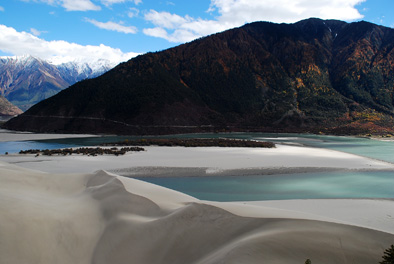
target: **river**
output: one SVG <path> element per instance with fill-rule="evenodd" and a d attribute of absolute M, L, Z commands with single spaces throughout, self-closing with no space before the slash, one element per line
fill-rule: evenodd
<path fill-rule="evenodd" d="M 143 180 L 176 190 L 180 191 L 201 199 L 220 201 L 302 199 L 335 198 L 377 198 L 394 199 L 394 171 L 347 171 L 343 172 L 296 173 L 281 175 L 265 175 L 230 177 L 204 177 L 144 178 Z M 366 138 L 303 134 L 236 133 L 225 133 L 223 134 L 200 134 L 172 135 L 166 137 L 199 138 L 230 138 L 269 141 L 279 144 L 286 144 L 331 149 L 350 153 L 362 156 L 394 163 L 394 141 L 385 141 Z M 91 146 L 106 142 L 113 142 L 139 137 L 111 136 L 98 136 L 98 137 L 16 141 L 0 142 L 0 153 L 13 153 L 28 149 L 50 149 L 70 147 Z"/>

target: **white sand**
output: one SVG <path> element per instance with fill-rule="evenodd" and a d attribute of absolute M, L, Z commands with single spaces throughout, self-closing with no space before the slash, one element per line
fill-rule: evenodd
<path fill-rule="evenodd" d="M 0 162 L 0 263 L 89 263 L 96 245 L 105 226 L 101 220 L 102 216 L 99 205 L 86 190 L 86 182 L 89 176 L 79 175 L 52 175 L 20 169 Z"/>
<path fill-rule="evenodd" d="M 244 174 L 260 174 L 285 173 L 297 171 L 320 170 L 369 170 L 394 169 L 394 164 L 388 163 L 338 151 L 316 148 L 282 145 L 278 144 L 276 148 L 269 149 L 204 147 L 198 148 L 170 147 L 145 147 L 146 151 L 129 153 L 123 156 L 79 156 L 75 155 L 69 156 L 49 156 L 21 155 L 17 154 L 13 155 L 1 156 L 1 160 L 27 168 L 40 170 L 53 173 L 90 173 L 100 170 L 111 171 L 126 176 L 164 176 L 231 175 L 235 169 L 235 175 Z"/>
<path fill-rule="evenodd" d="M 384 249 L 394 242 L 394 223 L 392 218 L 382 216 L 393 212 L 393 201 L 355 200 L 325 201 L 300 201 L 266 202 L 255 204 L 203 202 L 180 193 L 133 179 L 121 177 L 101 171 L 90 174 L 56 174 L 33 171 L 0 162 L 0 263 L 31 263 L 50 264 L 127 263 L 150 264 L 167 263 L 171 264 L 224 263 L 264 263 L 271 264 L 304 263 L 308 257 L 313 263 L 330 264 L 354 263 L 363 264 L 379 263 Z M 379 222 L 373 219 L 378 212 Z M 320 203 L 326 209 L 318 208 Z"/>
<path fill-rule="evenodd" d="M 245 210 L 245 216 L 261 217 L 274 216 L 279 218 L 290 215 L 294 218 L 301 219 L 305 218 L 345 224 L 348 224 L 394 234 L 394 199 L 312 199 L 308 200 L 286 200 L 262 201 L 217 203 L 220 207 L 225 208 L 231 212 L 234 210 L 238 215 L 244 215 L 243 213 Z M 216 205 L 216 202 L 210 202 L 211 204 Z M 249 209 L 254 208 L 254 210 Z"/>

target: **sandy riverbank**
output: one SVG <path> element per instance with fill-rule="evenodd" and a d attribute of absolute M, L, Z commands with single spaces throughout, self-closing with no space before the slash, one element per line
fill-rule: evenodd
<path fill-rule="evenodd" d="M 82 263 L 137 263 L 141 264 L 170 263 L 304 263 L 308 257 L 314 263 L 356 263 L 363 264 L 378 263 L 385 248 L 394 242 L 393 201 L 366 200 L 280 201 L 273 203 L 222 203 L 201 201 L 186 195 L 144 182 L 100 171 L 95 173 L 61 174 L 35 171 L 0 162 L 0 238 L 0 263 Z"/>
<path fill-rule="evenodd" d="M 21 155 L 17 154 L 1 156 L 1 160 L 26 168 L 53 173 L 91 173 L 101 169 L 125 176 L 136 176 L 140 177 L 157 176 L 163 177 L 168 176 L 199 176 L 222 175 L 248 175 L 271 174 L 318 171 L 343 170 L 394 170 L 394 164 L 375 160 L 351 154 L 325 149 L 283 145 L 277 144 L 276 148 L 269 149 L 261 148 L 227 148 L 213 147 L 195 148 L 173 147 L 145 147 L 146 151 L 129 153 L 123 156 L 80 156 L 76 155 L 68 156 L 49 156 Z"/>

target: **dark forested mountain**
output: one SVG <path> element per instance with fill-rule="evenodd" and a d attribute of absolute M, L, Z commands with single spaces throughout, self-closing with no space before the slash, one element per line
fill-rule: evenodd
<path fill-rule="evenodd" d="M 51 132 L 128 133 L 138 134 L 200 131 L 206 129 L 315 132 L 348 133 L 363 133 L 390 132 L 393 126 L 394 56 L 394 30 L 366 22 L 349 23 L 333 20 L 308 19 L 292 24 L 277 24 L 265 22 L 257 22 L 203 38 L 163 51 L 139 56 L 94 79 L 83 81 L 36 105 L 20 116 L 9 121 L 5 126 L 10 129 Z"/>
<path fill-rule="evenodd" d="M 79 81 L 85 79 L 99 76 L 113 67 L 107 62 L 97 61 L 90 63 L 81 61 L 79 62 L 71 62 L 55 65 L 47 61 L 27 55 L 28 56 L 6 57 L 0 58 L 0 89 L 1 95 L 8 99 L 12 103 L 24 110 L 26 110 L 34 104 L 51 96 Z"/>

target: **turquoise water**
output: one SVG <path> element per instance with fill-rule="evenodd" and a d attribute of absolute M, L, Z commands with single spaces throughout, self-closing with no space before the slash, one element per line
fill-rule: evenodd
<path fill-rule="evenodd" d="M 90 146 L 96 146 L 102 143 L 114 142 L 126 139 L 126 137 L 112 136 L 101 136 L 103 137 L 79 138 L 54 139 L 46 140 L 40 140 L 18 141 L 0 142 L 0 154 L 4 154 L 5 152 L 12 153 L 17 153 L 21 150 L 36 149 L 54 149 L 75 147 Z"/>
<path fill-rule="evenodd" d="M 275 138 L 265 138 L 267 140 L 279 143 L 295 143 L 307 146 L 330 149 L 336 150 L 376 159 L 394 163 L 394 141 L 383 141 L 367 138 L 348 137 L 332 136 L 306 135 L 300 135 L 290 134 L 288 137 L 282 136 Z M 258 138 L 264 141 L 264 137 Z"/>
<path fill-rule="evenodd" d="M 150 182 L 191 195 L 200 199 L 220 201 L 274 200 L 291 199 L 344 198 L 394 198 L 394 171 L 366 172 L 347 172 L 303 173 L 280 175 L 248 176 L 230 177 L 203 177 L 145 178 L 141 180 Z M 166 136 L 170 137 L 197 138 L 231 138 L 267 141 L 284 144 L 307 146 L 337 150 L 394 163 L 394 142 L 388 141 L 381 141 L 364 138 L 301 134 L 278 134 L 256 133 L 230 133 L 228 134 L 195 134 Z M 106 142 L 114 142 L 136 137 L 105 136 L 101 137 L 29 141 L 0 142 L 0 153 L 13 153 L 28 149 L 49 149 L 97 145 Z"/>
<path fill-rule="evenodd" d="M 172 189 L 179 191 L 203 200 L 224 201 L 242 201 L 265 200 L 306 199 L 353 198 L 394 198 L 394 177 L 393 172 L 345 172 L 304 173 L 281 175 L 247 176 L 233 177 L 205 177 L 165 178 L 140 178 L 142 180 Z"/>
<path fill-rule="evenodd" d="M 9 142 L 0 142 L 0 154 L 10 153 L 17 153 L 21 150 L 38 149 L 42 150 L 45 149 L 56 149 L 60 148 L 77 147 L 81 145 L 70 144 L 54 143 L 43 142 L 37 141 L 11 141 Z"/>

